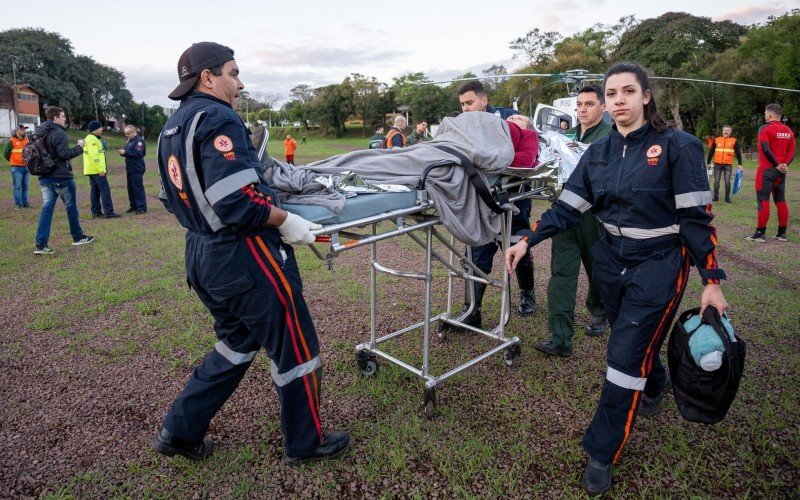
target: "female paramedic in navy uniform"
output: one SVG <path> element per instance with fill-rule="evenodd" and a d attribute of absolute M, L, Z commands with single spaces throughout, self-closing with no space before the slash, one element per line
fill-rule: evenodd
<path fill-rule="evenodd" d="M 186 230 L 185 267 L 189 284 L 213 316 L 217 342 L 214 349 L 194 371 L 180 396 L 176 399 L 151 444 L 156 451 L 169 457 L 178 454 L 194 460 L 206 458 L 214 445 L 205 434 L 213 417 L 235 390 L 262 346 L 270 359 L 271 373 L 281 405 L 280 421 L 284 439 L 284 461 L 290 464 L 338 456 L 349 446 L 349 435 L 345 432 L 323 432 L 319 411 L 321 367 L 318 338 L 302 293 L 301 279 L 291 244 L 314 242 L 313 230 L 322 227 L 280 209 L 272 189 L 267 185 L 245 125 L 234 109 L 243 86 L 239 78 L 239 70 L 230 48 L 209 41 L 192 45 L 178 60 L 178 73 L 181 83 L 168 97 L 181 101 L 180 107 L 166 123 L 158 142 L 158 162 L 162 188 L 161 199 Z"/>
<path fill-rule="evenodd" d="M 691 263 L 697 267 L 705 285 L 700 306 L 714 305 L 721 313 L 728 307 L 718 283 L 726 274 L 716 266 L 716 230 L 712 225 L 711 198 L 701 142 L 693 136 L 667 126 L 657 109 L 647 75 L 637 63 L 620 63 L 609 69 L 605 76 L 605 101 L 616 124 L 610 135 L 590 146 L 567 182 L 558 200 L 543 215 L 535 231 L 523 230 L 518 233 L 524 238 L 506 251 L 506 266 L 510 273 L 531 247 L 577 223 L 582 213 L 590 208 L 605 229 L 592 251 L 596 262 L 593 277 L 606 307 L 611 327 L 607 355 L 607 373 L 597 410 L 583 440 L 583 445 L 590 458 L 583 479 L 584 488 L 592 494 L 604 492 L 611 485 L 611 464 L 616 462 L 630 434 L 638 412 L 648 416 L 657 413 L 669 378 L 659 358 L 659 351 L 683 296 Z"/>

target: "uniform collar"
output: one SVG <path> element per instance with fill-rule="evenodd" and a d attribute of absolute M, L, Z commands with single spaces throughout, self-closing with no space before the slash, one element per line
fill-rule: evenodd
<path fill-rule="evenodd" d="M 619 132 L 615 123 L 612 127 L 612 136 L 616 141 L 627 142 L 636 142 L 642 140 L 646 136 L 647 136 L 652 129 L 649 123 L 645 122 L 643 126 L 638 129 L 631 132 L 626 136 L 622 136 Z"/>
<path fill-rule="evenodd" d="M 232 106 L 228 103 L 212 95 L 203 92 L 191 91 L 181 102 L 187 102 L 193 99 L 209 99 L 216 102 L 228 107 L 232 109 Z"/>

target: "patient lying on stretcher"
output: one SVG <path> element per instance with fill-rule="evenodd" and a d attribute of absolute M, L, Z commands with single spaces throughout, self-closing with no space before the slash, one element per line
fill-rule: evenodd
<path fill-rule="evenodd" d="M 442 146 L 457 152 L 472 164 L 488 185 L 489 178 L 512 172 L 516 169 L 531 169 L 535 164 L 538 153 L 538 140 L 535 132 L 529 128 L 530 121 L 521 116 L 505 121 L 490 113 L 475 112 L 444 119 L 434 139 L 407 148 L 362 150 L 336 156 L 297 168 L 277 162 L 265 173 L 283 203 L 323 205 L 338 215 L 344 207 L 345 197 L 336 198 L 336 193 L 322 192 L 323 197 L 319 203 L 307 196 L 306 187 L 319 191 L 320 185 L 314 180 L 320 175 L 329 175 L 352 172 L 371 184 L 396 184 L 416 188 L 423 174 L 432 166 L 438 166 L 428 172 L 425 183 L 426 195 L 434 204 L 443 222 L 456 238 L 473 246 L 493 241 L 494 235 L 500 232 L 501 220 L 479 198 L 461 165 L 462 159 L 436 146 Z M 516 207 L 509 203 L 504 208 L 514 211 Z"/>

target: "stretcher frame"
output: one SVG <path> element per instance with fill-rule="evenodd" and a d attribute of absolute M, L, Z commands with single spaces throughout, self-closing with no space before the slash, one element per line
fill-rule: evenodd
<path fill-rule="evenodd" d="M 507 366 L 513 366 L 521 353 L 519 337 L 507 337 L 505 328 L 510 316 L 510 276 L 503 268 L 502 279 L 492 279 L 473 264 L 469 244 L 463 252 L 452 235 L 448 238 L 437 229 L 441 222 L 424 190 L 419 190 L 415 206 L 393 210 L 347 222 L 331 224 L 313 232 L 319 242 L 329 243 L 327 253 L 323 253 L 315 244 L 309 245 L 314 253 L 331 268 L 333 260 L 344 251 L 370 245 L 370 337 L 368 341 L 357 345 L 355 349 L 358 368 L 364 376 L 372 376 L 378 373 L 378 358 L 404 369 L 425 380 L 422 407 L 426 416 L 433 417 L 436 410 L 436 387 L 449 378 L 500 352 Z M 424 313 L 422 320 L 382 336 L 377 335 L 378 297 L 377 273 L 425 282 Z M 439 375 L 431 373 L 430 360 L 431 327 L 436 323 L 438 337 L 444 339 L 450 329 L 467 330 L 487 337 L 497 342 L 496 346 Z M 474 287 L 469 285 L 469 308 L 454 314 L 453 292 L 455 280 L 485 284 L 501 291 L 499 324 L 490 329 L 477 328 L 463 322 L 476 307 Z M 406 235 L 425 250 L 424 270 L 420 272 L 399 271 L 385 266 L 379 263 L 377 246 L 379 242 Z M 521 192 L 507 192 L 531 182 L 529 178 L 501 177 L 489 190 L 495 199 L 507 193 L 510 202 L 527 199 L 554 200 L 556 191 L 552 185 L 546 184 Z M 422 366 L 416 367 L 381 349 L 381 344 L 421 328 L 423 333 L 422 350 Z M 431 297 L 434 261 L 448 269 L 447 283 L 446 310 L 434 315 L 431 310 Z M 504 210 L 501 234 L 497 238 L 501 251 L 505 252 L 512 240 L 517 240 L 511 233 L 512 210 Z M 434 249 L 434 240 L 445 246 L 448 256 L 442 255 Z M 379 231 L 379 224 L 391 221 L 391 229 Z"/>

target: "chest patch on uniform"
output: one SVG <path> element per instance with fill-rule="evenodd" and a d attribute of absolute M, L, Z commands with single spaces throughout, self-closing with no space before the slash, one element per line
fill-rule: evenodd
<path fill-rule="evenodd" d="M 223 153 L 230 152 L 233 148 L 233 144 L 231 140 L 228 136 L 222 135 L 218 135 L 214 140 L 214 148 L 219 151 Z"/>
<path fill-rule="evenodd" d="M 656 144 L 649 147 L 646 152 L 647 160 L 649 166 L 658 166 L 659 158 L 663 150 L 661 146 Z"/>
<path fill-rule="evenodd" d="M 178 190 L 182 190 L 182 175 L 180 170 L 180 166 L 176 156 L 172 155 L 168 158 L 167 168 L 168 174 L 171 181 L 175 186 Z"/>

